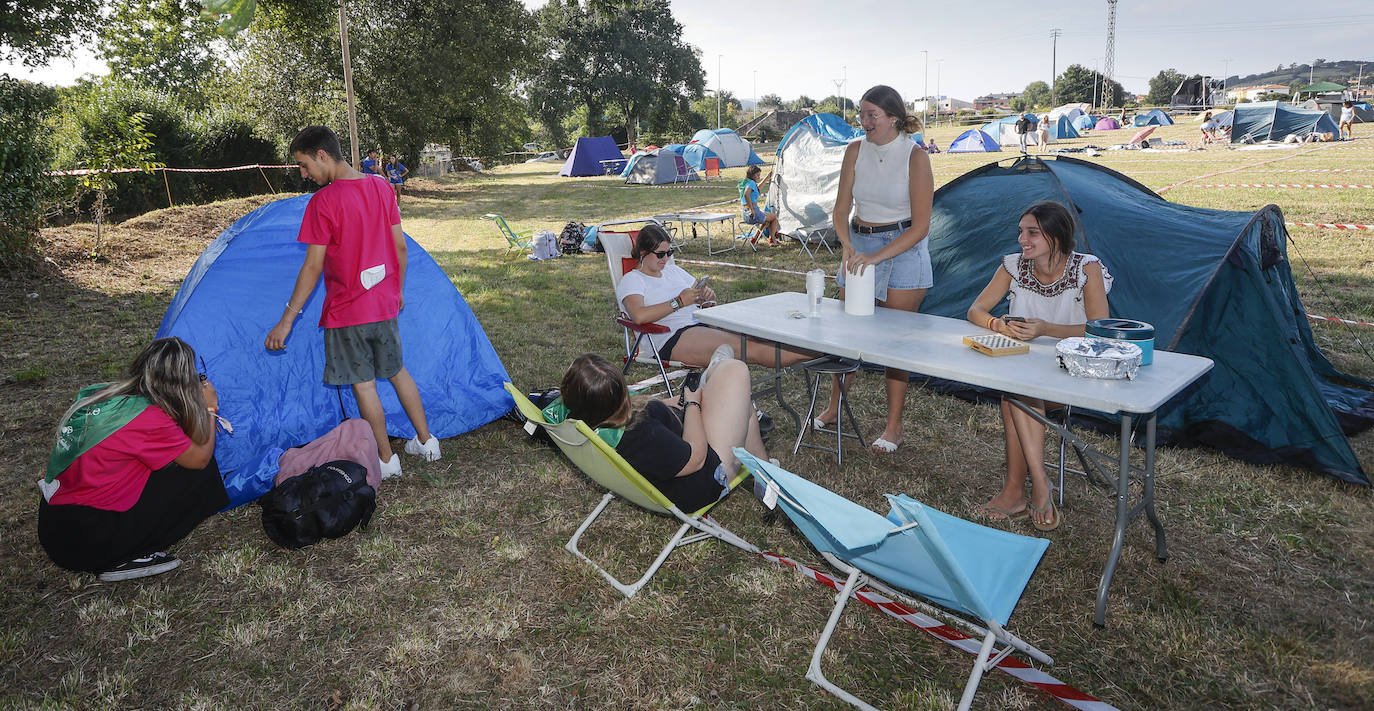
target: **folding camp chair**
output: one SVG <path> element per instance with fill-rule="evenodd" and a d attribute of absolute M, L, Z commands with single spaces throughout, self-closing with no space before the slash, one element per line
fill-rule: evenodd
<path fill-rule="evenodd" d="M 958 709 L 968 710 L 984 672 L 995 667 L 1015 650 L 1045 664 L 1052 664 L 1051 657 L 1006 631 L 1003 627 L 1050 542 L 989 528 L 932 509 L 904 495 L 887 495 L 891 509 L 887 518 L 738 448 L 734 453 L 765 488 L 764 503 L 775 501 L 825 559 L 848 576 L 812 656 L 806 677 L 841 699 L 861 709 L 874 708 L 825 679 L 820 668 L 822 655 L 851 596 L 865 585 L 933 614 L 945 617 L 982 637 L 980 652 L 966 682 Z M 888 583 L 941 606 L 928 605 L 890 587 Z M 963 619 L 960 614 L 973 616 L 979 623 Z"/>
<path fill-rule="evenodd" d="M 483 215 L 483 219 L 493 220 L 496 224 L 508 243 L 508 249 L 523 252 L 532 248 L 532 237 L 534 230 L 518 232 L 513 231 L 502 215 L 489 213 Z"/>
<path fill-rule="evenodd" d="M 606 254 L 612 286 L 612 299 L 617 315 L 614 320 L 622 327 L 625 352 L 623 371 L 627 373 L 633 363 L 651 364 L 657 367 L 669 396 L 674 393 L 668 368 L 680 369 L 687 366 L 676 360 L 664 360 L 658 356 L 658 349 L 667 339 L 668 328 L 655 323 L 637 324 L 625 313 L 615 294 L 622 277 L 637 266 L 637 262 L 631 257 L 631 245 L 638 231 L 618 232 L 601 230 L 605 226 L 611 225 L 658 222 L 651 219 L 603 223 L 597 226 L 598 238 Z"/>
<path fill-rule="evenodd" d="M 703 171 L 707 180 L 718 179 L 722 178 L 720 159 L 716 158 L 705 158 Z"/>
<path fill-rule="evenodd" d="M 751 553 L 759 553 L 757 548 L 706 516 L 713 503 L 689 514 L 682 511 L 624 460 L 613 448 L 582 421 L 573 419 L 551 424 L 540 410 L 509 382 L 504 385 L 527 420 L 526 428 L 532 435 L 536 428 L 543 428 L 563 453 L 584 473 L 603 487 L 609 490 L 565 545 L 566 549 L 588 564 L 628 598 L 633 596 L 649 581 L 674 549 L 714 537 Z M 682 523 L 642 576 L 634 583 L 623 583 L 579 550 L 577 545 L 582 536 L 616 496 L 654 513 L 672 516 Z M 731 491 L 750 475 L 742 466 L 730 484 Z M 690 528 L 699 532 L 685 537 Z"/>

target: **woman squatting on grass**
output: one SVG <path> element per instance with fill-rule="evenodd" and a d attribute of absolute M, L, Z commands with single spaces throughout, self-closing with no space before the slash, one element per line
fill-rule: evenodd
<path fill-rule="evenodd" d="M 1031 340 L 1042 335 L 1060 338 L 1083 336 L 1087 319 L 1107 318 L 1111 276 L 1096 257 L 1074 252 L 1074 220 L 1068 209 L 1060 203 L 1045 200 L 1029 207 L 1018 220 L 1020 252 L 1006 255 L 983 291 L 968 310 L 967 317 L 973 324 L 1019 340 Z M 1008 401 L 1012 396 L 1043 414 L 1047 407 L 1046 401 L 1003 394 L 1001 409 L 1005 438 L 1007 469 L 1003 490 L 980 508 L 986 516 L 995 520 L 1019 519 L 1030 513 L 1034 527 L 1046 531 L 1059 527 L 1062 514 L 1056 509 L 1044 463 L 1044 424 Z M 998 318 L 989 313 L 1005 296 L 1010 303 L 1008 315 Z M 1024 490 L 1028 475 L 1032 486 L 1031 498 L 1027 501 Z"/>
<path fill-rule="evenodd" d="M 136 357 L 125 380 L 84 388 L 59 422 L 39 505 L 38 530 L 40 543 L 54 563 L 66 569 L 95 573 L 105 582 L 152 576 L 176 568 L 181 561 L 162 552 L 230 502 L 214 457 L 216 388 L 196 370 L 194 350 L 178 338 L 157 339 Z"/>

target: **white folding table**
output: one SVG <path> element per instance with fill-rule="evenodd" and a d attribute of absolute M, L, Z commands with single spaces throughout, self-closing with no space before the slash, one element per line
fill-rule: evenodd
<path fill-rule="evenodd" d="M 735 242 L 739 235 L 736 221 L 738 216 L 735 212 L 724 213 L 712 212 L 682 212 L 676 214 L 676 220 L 684 224 L 684 230 L 686 224 L 692 224 L 693 236 L 696 237 L 696 224 L 705 224 L 708 245 L 708 255 L 713 255 L 730 251 L 736 247 Z M 712 224 L 723 223 L 727 221 L 731 222 L 730 245 L 720 250 L 714 250 L 712 246 Z"/>
<path fill-rule="evenodd" d="M 1154 457 L 1156 434 L 1156 410 L 1212 368 L 1210 358 L 1155 350 L 1152 365 L 1140 367 L 1135 380 L 1101 380 L 1072 377 L 1057 365 L 1055 339 L 1043 337 L 1030 343 L 1030 354 L 992 358 L 962 345 L 963 336 L 989 333 L 963 320 L 877 307 L 872 316 L 857 317 L 845 314 L 841 300 L 824 299 L 820 318 L 808 318 L 805 293 L 785 292 L 698 310 L 696 316 L 702 323 L 753 338 L 849 358 L 1008 393 L 1120 416 L 1120 447 L 1116 457 L 1116 522 L 1112 545 L 1098 589 L 1094 622 L 1104 626 L 1108 588 L 1120 555 L 1128 522 L 1143 512 L 1154 528 L 1158 560 L 1167 559 L 1165 533 L 1154 507 Z M 1145 417 L 1144 466 L 1134 468 L 1130 463 L 1132 419 Z M 1142 496 L 1134 506 L 1128 505 L 1129 479 L 1133 471 L 1141 477 Z M 1072 437 L 1063 426 L 1039 417 L 1047 426 Z"/>

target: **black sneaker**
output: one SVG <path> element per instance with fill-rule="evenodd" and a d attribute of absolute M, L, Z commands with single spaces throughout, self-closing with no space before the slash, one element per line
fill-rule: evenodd
<path fill-rule="evenodd" d="M 756 410 L 756 416 L 759 423 L 759 427 L 761 435 L 766 435 L 772 431 L 775 427 L 773 419 L 771 416 L 761 410 Z"/>
<path fill-rule="evenodd" d="M 157 575 L 177 568 L 182 563 L 179 559 L 162 552 L 157 552 L 144 557 L 133 559 L 110 570 L 98 574 L 99 580 L 103 582 L 114 582 Z"/>

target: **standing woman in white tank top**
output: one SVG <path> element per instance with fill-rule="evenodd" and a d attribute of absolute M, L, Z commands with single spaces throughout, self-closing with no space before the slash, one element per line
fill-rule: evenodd
<path fill-rule="evenodd" d="M 934 281 L 926 239 L 932 209 L 933 179 L 928 156 L 925 150 L 915 150 L 913 136 L 923 130 L 918 118 L 908 114 L 900 96 L 893 88 L 880 84 L 864 93 L 859 106 L 859 117 L 866 136 L 849 144 L 844 156 L 832 223 L 843 250 L 839 279 L 842 297 L 846 270 L 859 273 L 875 268 L 875 299 L 880 306 L 915 312 Z M 888 401 L 886 425 L 882 435 L 869 446 L 873 452 L 892 453 L 903 441 L 902 417 L 910 374 L 889 368 L 884 375 Z M 840 383 L 837 378 L 830 404 L 812 425 L 828 427 L 835 421 Z"/>

